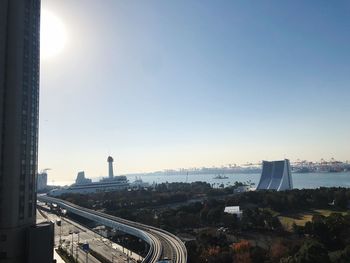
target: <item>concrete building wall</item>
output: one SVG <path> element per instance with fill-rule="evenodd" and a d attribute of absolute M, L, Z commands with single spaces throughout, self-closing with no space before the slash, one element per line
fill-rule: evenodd
<path fill-rule="evenodd" d="M 293 185 L 291 172 L 290 163 L 287 159 L 284 166 L 283 174 L 283 178 L 282 176 L 281 182 L 278 189 L 280 191 L 284 190 L 288 190 L 293 189 Z"/>
<path fill-rule="evenodd" d="M 268 188 L 270 184 L 273 171 L 272 172 L 273 166 L 272 162 L 269 162 L 263 161 L 263 166 L 262 173 L 259 184 L 258 185 L 257 189 L 268 189 Z"/>
<path fill-rule="evenodd" d="M 293 186 L 290 166 L 290 162 L 286 159 L 287 160 L 268 162 L 263 160 L 263 168 L 261 177 L 258 185 L 256 190 L 275 190 L 279 191 L 293 189 Z"/>
<path fill-rule="evenodd" d="M 44 223 L 38 224 L 29 228 L 27 236 L 27 248 L 28 246 L 27 255 L 28 263 L 45 263 L 52 262 L 53 257 L 54 241 L 54 224 L 50 222 L 46 222 Z"/>
<path fill-rule="evenodd" d="M 285 162 L 283 161 L 277 161 L 273 162 L 273 169 L 272 176 L 269 187 L 268 189 L 272 189 L 276 190 L 279 188 L 283 175 L 284 170 L 284 166 Z"/>

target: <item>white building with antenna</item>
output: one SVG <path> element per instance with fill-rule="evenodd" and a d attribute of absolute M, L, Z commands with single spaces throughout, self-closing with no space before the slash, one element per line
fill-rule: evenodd
<path fill-rule="evenodd" d="M 99 182 L 94 182 L 90 179 L 85 177 L 85 173 L 83 171 L 79 172 L 77 176 L 76 183 L 68 187 L 59 189 L 55 189 L 50 191 L 49 195 L 54 196 L 59 196 L 63 194 L 70 193 L 76 193 L 85 194 L 97 192 L 103 192 L 123 190 L 129 188 L 130 185 L 128 181 L 126 176 L 115 176 L 113 170 L 113 159 L 110 155 L 107 159 L 108 165 L 108 176 L 103 178 Z"/>

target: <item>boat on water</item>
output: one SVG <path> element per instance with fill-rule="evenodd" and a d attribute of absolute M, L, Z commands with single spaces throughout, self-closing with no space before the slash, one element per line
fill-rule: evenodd
<path fill-rule="evenodd" d="M 330 167 L 328 172 L 331 173 L 337 173 L 344 172 L 347 170 L 345 169 L 344 168 L 335 166 L 336 167 Z"/>
<path fill-rule="evenodd" d="M 294 167 L 292 170 L 293 173 L 312 173 L 313 171 L 311 168 L 303 166 L 304 167 Z"/>
<path fill-rule="evenodd" d="M 218 174 L 220 175 L 216 175 L 213 179 L 228 179 L 228 176 L 222 175 Z"/>

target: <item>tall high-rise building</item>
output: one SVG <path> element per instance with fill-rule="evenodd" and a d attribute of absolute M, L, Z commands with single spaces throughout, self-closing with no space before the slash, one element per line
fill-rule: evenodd
<path fill-rule="evenodd" d="M 48 177 L 47 172 L 44 171 L 44 172 L 38 174 L 37 177 L 37 190 L 39 193 L 39 191 L 47 189 L 47 181 Z"/>
<path fill-rule="evenodd" d="M 26 262 L 28 258 L 28 232 L 35 230 L 36 214 L 36 185 L 38 137 L 39 72 L 40 22 L 40 0 L 0 0 L 0 7 L 0 262 Z"/>

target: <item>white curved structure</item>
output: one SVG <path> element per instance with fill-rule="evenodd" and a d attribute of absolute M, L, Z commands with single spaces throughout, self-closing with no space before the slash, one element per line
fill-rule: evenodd
<path fill-rule="evenodd" d="M 167 258 L 171 260 L 166 262 L 179 263 L 187 263 L 187 251 L 184 243 L 176 236 L 164 230 L 150 226 L 113 216 L 78 206 L 72 203 L 59 199 L 43 195 L 38 195 L 38 200 L 45 203 L 56 204 L 57 206 L 77 215 L 102 224 L 109 227 L 129 234 L 137 237 L 143 240 L 149 244 L 150 248 L 147 255 L 143 260 L 142 263 L 153 263 L 164 262 L 163 260 Z"/>
<path fill-rule="evenodd" d="M 275 190 L 280 191 L 293 189 L 293 185 L 291 173 L 290 163 L 288 159 L 280 161 L 273 161 L 271 162 L 267 161 L 263 161 L 263 165 L 262 174 L 258 185 L 256 190 Z"/>

